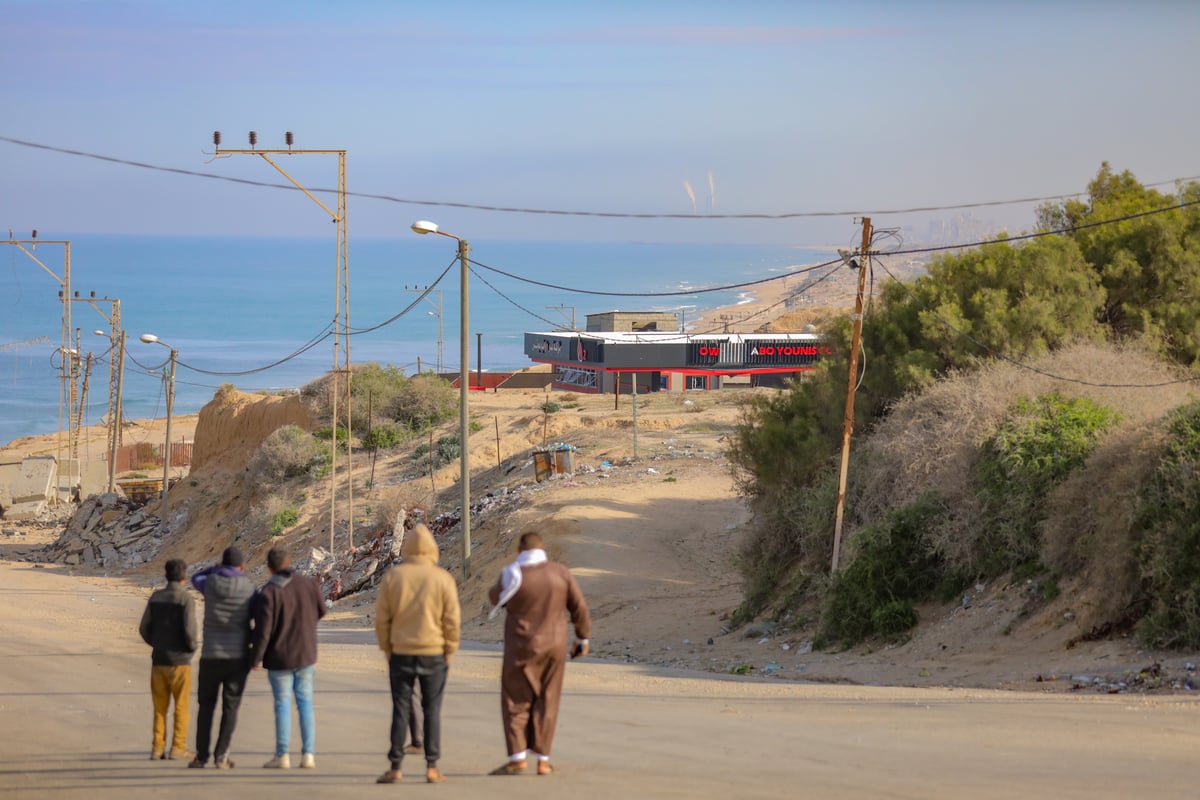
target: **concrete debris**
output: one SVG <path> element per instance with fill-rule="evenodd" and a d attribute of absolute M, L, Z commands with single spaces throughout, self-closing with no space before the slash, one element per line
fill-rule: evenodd
<path fill-rule="evenodd" d="M 71 517 L 56 542 L 46 547 L 35 559 L 42 562 L 115 568 L 129 567 L 148 562 L 157 554 L 162 544 L 160 520 L 155 516 L 146 514 L 131 501 L 119 494 L 106 493 L 92 496 L 80 504 Z"/>
<path fill-rule="evenodd" d="M 321 584 L 325 597 L 332 601 L 374 588 L 388 567 L 401 561 L 400 546 L 405 532 L 418 523 L 424 523 L 433 534 L 443 552 L 457 540 L 461 522 L 461 508 L 426 518 L 420 509 L 409 510 L 403 518 L 403 528 L 388 530 L 347 552 L 330 559 L 327 552 L 314 547 L 313 555 L 296 564 L 297 570 L 315 576 Z M 484 531 L 489 521 L 507 516 L 531 493 L 544 490 L 544 485 L 533 484 L 499 489 L 474 500 L 471 507 L 472 526 Z M 477 547 L 483 542 L 477 539 Z"/>

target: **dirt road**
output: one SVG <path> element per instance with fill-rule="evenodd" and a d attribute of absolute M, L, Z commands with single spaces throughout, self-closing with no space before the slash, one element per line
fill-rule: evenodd
<path fill-rule="evenodd" d="M 401 786 L 376 786 L 372 779 L 384 768 L 389 707 L 383 660 L 367 629 L 342 623 L 322 624 L 316 700 L 318 724 L 317 771 L 268 772 L 259 766 L 273 750 L 271 700 L 265 676 L 253 676 L 232 750 L 238 768 L 227 772 L 187 770 L 182 762 L 149 762 L 149 656 L 134 630 L 148 590 L 116 579 L 72 576 L 59 569 L 0 562 L 0 794 L 16 797 L 61 798 L 222 797 L 226 798 L 376 796 L 415 791 L 469 798 L 610 797 L 763 798 L 1107 798 L 1195 796 L 1198 702 L 1177 697 L 1044 695 L 976 690 L 939 690 L 787 684 L 669 671 L 593 660 L 572 664 L 554 758 L 561 771 L 551 777 L 490 778 L 485 773 L 504 756 L 497 696 L 499 654 L 493 646 L 469 646 L 454 663 L 444 713 L 445 740 L 442 766 L 452 782 L 438 789 L 421 783 L 421 763 L 406 760 L 410 775 Z"/>

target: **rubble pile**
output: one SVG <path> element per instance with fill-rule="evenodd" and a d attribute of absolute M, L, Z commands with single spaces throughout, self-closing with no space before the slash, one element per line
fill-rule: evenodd
<path fill-rule="evenodd" d="M 156 516 L 147 514 L 131 501 L 119 494 L 107 493 L 93 496 L 81 503 L 56 542 L 45 548 L 40 555 L 40 561 L 72 565 L 95 566 L 107 568 L 131 566 L 148 562 L 158 551 L 162 543 L 160 519 Z"/>
<path fill-rule="evenodd" d="M 426 518 L 420 509 L 414 509 L 398 520 L 392 530 L 375 536 L 342 555 L 334 557 L 324 548 L 313 548 L 307 556 L 296 561 L 296 569 L 303 573 L 313 575 L 321 584 L 323 594 L 330 602 L 374 587 L 387 567 L 400 560 L 404 532 L 421 522 L 427 525 L 441 545 L 454 543 L 456 536 L 455 530 L 461 522 L 461 508 Z M 512 489 L 502 488 L 479 499 L 471 505 L 472 524 L 481 526 L 497 515 L 509 513 L 525 493 L 542 489 L 534 486 L 520 486 Z"/>

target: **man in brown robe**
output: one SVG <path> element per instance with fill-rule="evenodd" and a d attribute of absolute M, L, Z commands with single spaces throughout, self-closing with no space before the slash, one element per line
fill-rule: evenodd
<path fill-rule="evenodd" d="M 520 536 L 518 559 L 506 568 L 489 592 L 494 616 L 502 606 L 507 612 L 505 628 L 501 683 L 501 707 L 509 759 L 492 771 L 492 775 L 516 775 L 526 770 L 528 750 L 537 758 L 537 775 L 548 775 L 554 771 L 549 762 L 568 652 L 568 614 L 574 628 L 577 642 L 571 652 L 571 658 L 588 655 L 591 620 L 585 599 L 575 579 L 564 565 L 548 560 L 540 534 L 529 532 Z"/>

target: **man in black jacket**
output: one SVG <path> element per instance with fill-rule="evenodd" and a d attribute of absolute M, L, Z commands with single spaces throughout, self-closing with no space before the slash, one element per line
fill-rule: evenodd
<path fill-rule="evenodd" d="M 198 710 L 196 730 L 196 754 L 188 767 L 203 768 L 207 763 L 216 703 L 219 695 L 223 704 L 217 739 L 211 754 L 218 769 L 234 767 L 234 762 L 227 758 L 250 665 L 249 649 L 250 637 L 251 603 L 255 591 L 252 581 L 243 573 L 244 557 L 238 547 L 232 546 L 223 551 L 221 564 L 195 573 L 191 580 L 193 587 L 203 594 L 205 602 L 202 645 L 197 688 Z"/>
<path fill-rule="evenodd" d="M 255 626 L 252 637 L 253 668 L 266 667 L 274 699 L 276 734 L 275 756 L 262 766 L 273 769 L 290 769 L 291 706 L 294 698 L 298 713 L 302 743 L 301 768 L 314 768 L 315 722 L 312 705 L 312 695 L 317 655 L 317 622 L 326 614 L 326 606 L 317 582 L 312 578 L 292 571 L 287 551 L 276 546 L 268 552 L 267 565 L 272 576 L 256 597 L 254 614 Z"/>
<path fill-rule="evenodd" d="M 154 711 L 151 759 L 187 758 L 186 738 L 189 719 L 189 695 L 191 683 L 191 661 L 197 646 L 197 628 L 195 618 L 195 601 L 185 588 L 186 564 L 182 559 L 169 559 L 165 565 L 166 586 L 151 595 L 140 621 L 139 632 L 143 640 L 152 647 L 151 691 Z M 172 745 L 168 754 L 165 745 L 166 717 L 173 698 L 175 705 Z"/>

